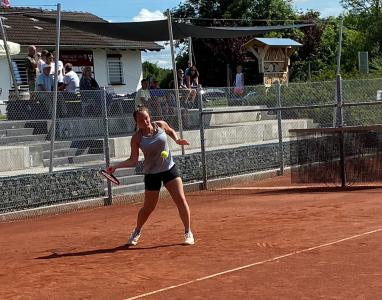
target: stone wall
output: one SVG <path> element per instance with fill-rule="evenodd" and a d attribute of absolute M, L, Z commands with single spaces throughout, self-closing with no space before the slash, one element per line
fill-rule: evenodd
<path fill-rule="evenodd" d="M 86 169 L 88 170 L 74 170 L 62 172 L 56 172 L 52 174 L 37 174 L 3 178 L 0 179 L 0 213 L 24 209 L 56 204 L 90 198 L 104 196 L 105 194 L 103 181 L 97 174 L 96 170 Z"/>
<path fill-rule="evenodd" d="M 242 174 L 279 168 L 278 143 L 268 143 L 266 144 L 245 146 L 237 148 L 225 149 L 210 151 L 206 152 L 207 170 L 207 178 L 211 179 L 219 177 L 232 176 Z M 201 153 L 193 153 L 174 157 L 174 160 L 182 176 L 184 182 L 197 181 L 201 181 L 203 177 L 202 160 Z M 283 142 L 284 150 L 283 156 L 285 165 L 289 165 L 290 159 L 289 160 L 290 142 Z M 143 168 L 142 161 L 136 168 L 136 173 L 141 173 Z"/>
<path fill-rule="evenodd" d="M 97 170 L 93 169 L 83 169 L 79 170 L 73 170 L 48 174 L 35 174 L 4 178 L 0 179 L 0 192 L 2 196 L 0 200 L 0 213 L 69 202 L 85 199 L 105 196 L 104 185 L 103 181 L 97 174 Z M 278 143 L 269 143 L 260 145 L 244 146 L 239 148 L 216 150 L 207 152 L 207 173 L 209 179 L 220 177 L 224 177 L 267 170 L 274 169 L 279 167 L 278 156 Z M 178 156 L 174 158 L 178 168 L 185 182 L 198 181 L 202 181 L 202 164 L 201 153 L 193 153 L 182 156 Z M 284 151 L 285 165 L 289 164 L 289 142 L 284 142 Z M 143 164 L 139 163 L 136 169 L 136 173 L 141 173 Z"/>

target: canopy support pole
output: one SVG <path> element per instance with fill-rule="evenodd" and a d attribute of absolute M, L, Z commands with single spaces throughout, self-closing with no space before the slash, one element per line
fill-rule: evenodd
<path fill-rule="evenodd" d="M 6 36 L 2 20 L 1 15 L 0 16 L 0 23 L 2 38 L 3 36 L 4 47 L 6 54 L 12 80 L 14 87 L 15 91 L 16 99 L 19 99 L 19 94 L 18 85 L 15 76 L 11 60 L 10 52 L 9 50 Z"/>
<path fill-rule="evenodd" d="M 172 23 L 170 10 L 168 10 L 168 24 L 170 43 L 171 57 L 173 73 L 175 93 L 177 106 L 177 111 L 179 128 L 180 138 L 183 139 L 182 115 L 180 103 L 179 90 L 178 82 L 176 65 L 175 60 L 174 43 L 173 36 Z M 185 154 L 184 147 L 182 144 L 182 155 L 184 155 Z"/>

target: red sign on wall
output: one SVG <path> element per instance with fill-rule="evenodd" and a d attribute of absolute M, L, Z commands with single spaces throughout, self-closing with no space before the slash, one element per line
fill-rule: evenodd
<path fill-rule="evenodd" d="M 70 63 L 75 67 L 80 67 L 89 66 L 93 67 L 94 66 L 93 59 L 93 55 L 92 51 L 77 50 L 73 50 L 69 51 L 65 50 L 60 53 L 60 59 L 63 63 L 65 65 L 66 63 Z"/>

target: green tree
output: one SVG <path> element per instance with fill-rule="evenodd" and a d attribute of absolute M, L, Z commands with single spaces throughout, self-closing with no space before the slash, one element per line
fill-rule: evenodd
<path fill-rule="evenodd" d="M 273 24 L 270 20 L 283 20 L 290 19 L 295 20 L 298 16 L 293 10 L 291 0 L 222 0 L 216 1 L 208 0 L 187 0 L 171 11 L 174 18 L 191 18 L 189 21 L 195 25 L 206 26 L 255 26 Z M 200 80 L 203 85 L 214 86 L 226 86 L 227 66 L 228 63 L 233 71 L 238 64 L 244 64 L 244 71 L 252 76 L 246 76 L 246 84 L 256 83 L 254 77 L 257 71 L 253 69 L 254 64 L 245 65 L 245 53 L 242 52 L 242 45 L 252 38 L 248 37 L 247 38 L 227 39 L 193 39 L 193 46 L 196 65 L 200 73 Z M 181 53 L 177 60 L 178 66 L 184 68 L 186 53 Z M 254 22 L 251 20 L 260 20 L 264 20 L 261 22 Z"/>
<path fill-rule="evenodd" d="M 346 26 L 358 31 L 359 31 L 364 35 L 367 42 L 364 46 L 366 50 L 370 52 L 372 58 L 376 57 L 381 55 L 382 49 L 382 0 L 342 0 L 341 3 L 344 8 L 348 10 L 348 13 L 345 19 Z"/>
<path fill-rule="evenodd" d="M 143 77 L 148 79 L 150 80 L 155 79 L 159 81 L 161 87 L 164 88 L 168 88 L 168 77 L 172 75 L 172 71 L 168 69 L 165 69 L 161 68 L 156 64 L 146 61 L 142 63 L 143 71 Z"/>

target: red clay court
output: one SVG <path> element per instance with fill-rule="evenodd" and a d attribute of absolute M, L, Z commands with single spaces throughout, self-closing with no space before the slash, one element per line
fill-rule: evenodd
<path fill-rule="evenodd" d="M 327 187 L 291 187 L 287 177 L 278 177 L 258 182 L 239 186 L 187 194 L 192 214 L 193 229 L 196 239 L 195 246 L 182 246 L 183 230 L 175 205 L 168 198 L 160 200 L 157 208 L 144 228 L 140 242 L 136 247 L 129 248 L 124 245 L 133 227 L 140 204 L 117 205 L 0 224 L 0 299 L 382 299 L 382 187 L 353 187 L 346 190 Z"/>

